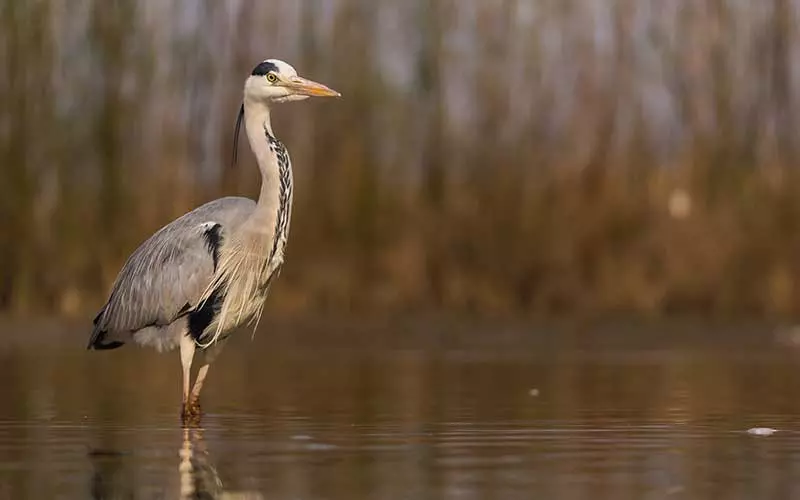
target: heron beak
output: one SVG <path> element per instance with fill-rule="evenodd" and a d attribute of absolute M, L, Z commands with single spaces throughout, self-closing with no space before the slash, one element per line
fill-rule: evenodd
<path fill-rule="evenodd" d="M 296 76 L 291 78 L 285 85 L 297 94 L 310 96 L 325 97 L 341 97 L 340 93 L 320 83 Z"/>

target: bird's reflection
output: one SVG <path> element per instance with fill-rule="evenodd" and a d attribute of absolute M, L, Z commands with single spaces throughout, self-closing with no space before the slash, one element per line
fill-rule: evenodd
<path fill-rule="evenodd" d="M 182 438 L 178 454 L 178 497 L 182 500 L 210 499 L 239 500 L 255 500 L 264 498 L 260 493 L 248 491 L 227 491 L 212 461 L 203 436 L 203 428 L 198 425 L 188 425 L 181 428 Z M 135 480 L 136 472 L 132 470 L 127 458 L 127 454 L 108 450 L 92 450 L 89 454 L 93 472 L 90 488 L 92 498 L 97 500 L 104 499 L 134 498 L 139 496 L 142 485 Z M 153 486 L 148 484 L 148 490 Z"/>
<path fill-rule="evenodd" d="M 182 443 L 179 453 L 180 459 L 179 469 L 180 483 L 180 498 L 185 500 L 204 498 L 222 498 L 223 493 L 223 485 L 218 473 L 210 460 L 203 436 L 203 429 L 198 426 L 190 425 L 182 429 L 183 436 Z"/>

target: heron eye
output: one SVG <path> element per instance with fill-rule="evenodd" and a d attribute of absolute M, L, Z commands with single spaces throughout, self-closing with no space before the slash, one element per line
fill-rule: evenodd
<path fill-rule="evenodd" d="M 268 72 L 267 77 L 268 82 L 273 83 L 277 82 L 277 78 L 275 74 L 273 73 L 269 73 Z"/>

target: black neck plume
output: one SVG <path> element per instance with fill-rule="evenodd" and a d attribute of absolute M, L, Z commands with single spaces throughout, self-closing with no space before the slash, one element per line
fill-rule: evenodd
<path fill-rule="evenodd" d="M 242 121 L 244 114 L 244 103 L 242 103 L 237 117 L 234 134 L 232 166 L 236 165 L 238 158 L 238 139 Z"/>

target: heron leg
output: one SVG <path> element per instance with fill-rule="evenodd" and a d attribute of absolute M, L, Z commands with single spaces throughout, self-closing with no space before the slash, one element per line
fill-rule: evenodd
<path fill-rule="evenodd" d="M 203 351 L 203 360 L 190 395 L 190 405 L 199 409 L 199 401 L 200 393 L 209 370 L 210 366 L 220 353 L 227 341 L 227 337 L 223 337 L 225 338 L 219 339 Z"/>
<path fill-rule="evenodd" d="M 195 343 L 193 338 L 188 335 L 182 335 L 180 342 L 180 350 L 183 375 L 183 387 L 182 408 L 184 417 L 185 416 L 193 414 L 191 406 L 189 404 L 191 381 L 191 368 L 195 350 Z"/>
<path fill-rule="evenodd" d="M 188 400 L 189 407 L 194 411 L 199 413 L 200 409 L 200 394 L 202 387 L 210 366 L 210 363 L 206 362 L 199 368 L 197 377 Z"/>

